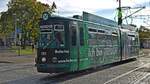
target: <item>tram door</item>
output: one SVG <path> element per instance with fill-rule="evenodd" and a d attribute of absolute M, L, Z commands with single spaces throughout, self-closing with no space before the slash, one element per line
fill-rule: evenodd
<path fill-rule="evenodd" d="M 70 57 L 71 61 L 70 64 L 70 68 L 72 71 L 77 70 L 79 70 L 79 38 L 78 34 L 79 36 L 78 32 L 79 34 L 78 25 L 76 21 L 71 21 L 69 25 L 69 33 L 70 37 L 69 35 L 70 39 L 69 37 L 70 45 Z"/>
<path fill-rule="evenodd" d="M 122 36 L 121 40 L 122 46 L 122 60 L 128 59 L 128 50 L 129 52 L 128 45 L 128 37 L 127 32 L 122 32 L 121 38 Z"/>

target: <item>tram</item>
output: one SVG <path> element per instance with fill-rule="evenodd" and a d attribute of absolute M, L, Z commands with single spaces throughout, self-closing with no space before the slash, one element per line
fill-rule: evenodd
<path fill-rule="evenodd" d="M 73 18 L 69 18 L 57 16 L 50 16 L 48 12 L 44 12 L 41 19 L 39 23 L 40 33 L 38 44 L 36 62 L 37 70 L 38 72 L 49 73 L 70 72 L 78 71 L 96 67 L 108 64 L 125 60 L 133 58 L 135 58 L 138 56 L 139 48 L 139 37 L 138 32 L 129 30 L 130 29 L 124 28 L 119 28 L 119 27 L 116 22 L 113 21 L 96 15 L 85 12 L 84 11 L 82 17 L 77 15 Z"/>

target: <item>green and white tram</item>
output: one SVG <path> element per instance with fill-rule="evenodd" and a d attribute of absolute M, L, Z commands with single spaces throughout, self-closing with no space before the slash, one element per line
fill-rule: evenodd
<path fill-rule="evenodd" d="M 82 70 L 99 66 L 124 60 L 131 59 L 129 58 L 134 58 L 138 55 L 139 49 L 139 43 L 138 32 L 134 31 L 131 31 L 127 29 L 119 29 L 116 22 L 113 21 L 108 19 L 91 14 L 84 12 L 82 18 L 68 18 L 56 16 L 51 16 L 46 12 L 44 12 L 42 18 L 39 23 L 40 29 L 40 37 L 38 43 L 37 55 L 36 62 L 38 72 L 50 73 L 69 72 Z"/>

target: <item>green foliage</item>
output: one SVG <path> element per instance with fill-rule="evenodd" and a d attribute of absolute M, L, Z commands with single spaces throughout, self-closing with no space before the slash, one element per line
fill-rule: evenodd
<path fill-rule="evenodd" d="M 147 27 L 141 26 L 139 30 L 139 36 L 141 40 L 145 38 L 150 38 L 150 29 L 145 28 Z"/>
<path fill-rule="evenodd" d="M 22 28 L 19 30 L 22 30 L 22 38 L 25 39 L 29 39 L 36 40 L 38 36 L 39 31 L 38 24 L 40 18 L 43 12 L 51 8 L 49 6 L 48 4 L 44 4 L 40 2 L 38 2 L 35 0 L 10 0 L 8 4 L 8 10 L 6 12 L 2 12 L 1 14 L 0 23 L 1 27 L 0 25 L 0 33 L 2 34 L 6 34 L 8 35 L 12 33 L 15 29 L 15 24 L 17 28 Z"/>
<path fill-rule="evenodd" d="M 1 12 L 0 23 L 0 37 L 5 37 L 9 35 L 9 33 L 11 33 L 13 29 L 13 28 L 12 24 L 13 26 L 11 16 L 6 12 Z"/>

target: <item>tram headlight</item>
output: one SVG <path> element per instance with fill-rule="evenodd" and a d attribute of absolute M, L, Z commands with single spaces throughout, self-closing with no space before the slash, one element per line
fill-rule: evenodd
<path fill-rule="evenodd" d="M 43 56 L 41 60 L 43 61 L 41 62 L 46 62 L 46 58 L 44 57 Z"/>

